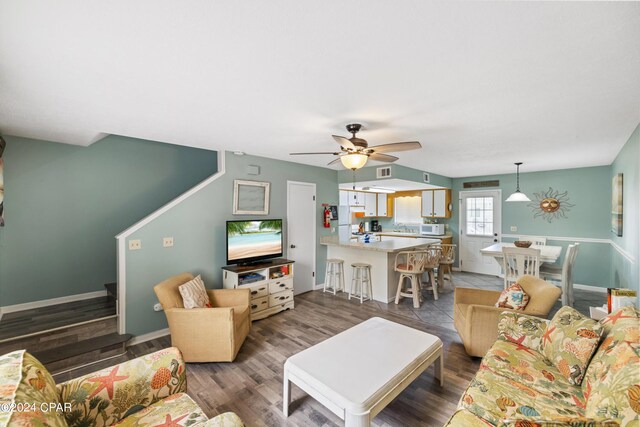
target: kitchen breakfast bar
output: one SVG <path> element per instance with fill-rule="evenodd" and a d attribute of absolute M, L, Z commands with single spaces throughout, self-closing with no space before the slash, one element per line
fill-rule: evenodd
<path fill-rule="evenodd" d="M 428 245 L 440 243 L 441 239 L 427 238 L 394 238 L 365 243 L 341 240 L 336 236 L 321 238 L 321 244 L 327 246 L 327 258 L 338 258 L 344 260 L 345 285 L 347 291 L 351 285 L 352 274 L 351 263 L 367 263 L 371 265 L 371 271 L 373 299 L 385 303 L 391 302 L 395 297 L 399 275 L 394 270 L 395 259 L 398 252 L 419 249 Z"/>

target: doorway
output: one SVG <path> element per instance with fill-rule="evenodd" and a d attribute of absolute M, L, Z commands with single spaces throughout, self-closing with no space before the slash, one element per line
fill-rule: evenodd
<path fill-rule="evenodd" d="M 295 261 L 294 270 L 294 291 L 295 295 L 313 290 L 315 283 L 316 259 L 316 185 L 312 183 L 287 181 L 287 258 Z"/>
<path fill-rule="evenodd" d="M 501 241 L 501 190 L 486 190 L 482 191 L 460 191 L 460 233 L 459 237 L 460 247 L 460 267 L 462 271 L 491 275 L 500 275 L 501 271 L 500 265 L 491 257 L 482 255 L 480 250 Z"/>

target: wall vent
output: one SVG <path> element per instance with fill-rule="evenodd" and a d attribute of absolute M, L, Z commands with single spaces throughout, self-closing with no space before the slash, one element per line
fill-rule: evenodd
<path fill-rule="evenodd" d="M 430 181 L 430 174 L 427 172 L 423 172 L 423 180 L 425 183 L 429 183 Z"/>
<path fill-rule="evenodd" d="M 499 187 L 499 180 L 491 180 L 487 181 L 465 182 L 463 184 L 463 188 L 474 188 L 495 187 Z"/>
<path fill-rule="evenodd" d="M 376 178 L 378 179 L 391 177 L 391 169 L 390 165 L 385 167 L 380 167 L 376 169 Z"/>

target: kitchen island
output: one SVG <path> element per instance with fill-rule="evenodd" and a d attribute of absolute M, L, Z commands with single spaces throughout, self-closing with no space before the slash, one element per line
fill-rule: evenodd
<path fill-rule="evenodd" d="M 399 276 L 394 270 L 396 256 L 398 252 L 418 249 L 440 243 L 440 239 L 424 238 L 388 238 L 381 241 L 367 243 L 339 240 L 338 236 L 329 236 L 321 239 L 321 244 L 327 246 L 327 258 L 338 258 L 344 260 L 345 280 L 346 292 L 351 288 L 352 272 L 351 264 L 356 262 L 367 263 L 371 265 L 371 271 L 373 295 L 373 299 L 384 303 L 388 303 L 394 300 Z"/>

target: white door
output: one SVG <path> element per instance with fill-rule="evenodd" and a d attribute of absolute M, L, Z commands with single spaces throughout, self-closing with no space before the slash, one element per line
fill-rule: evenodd
<path fill-rule="evenodd" d="M 298 294 L 313 290 L 315 284 L 316 242 L 316 185 L 311 183 L 287 181 L 287 258 L 295 261 L 294 268 L 294 294 Z"/>
<path fill-rule="evenodd" d="M 481 255 L 480 250 L 501 241 L 501 190 L 489 190 L 485 191 L 460 191 L 460 234 L 459 238 L 460 246 L 460 266 L 462 271 L 493 275 L 498 275 L 502 272 L 500 267 L 493 257 Z"/>

